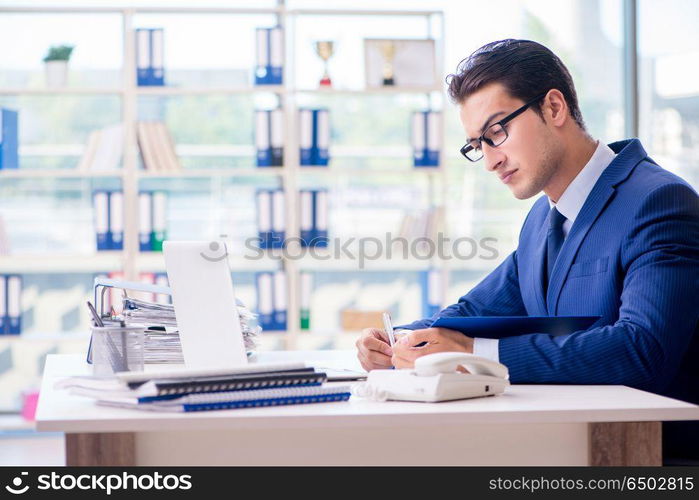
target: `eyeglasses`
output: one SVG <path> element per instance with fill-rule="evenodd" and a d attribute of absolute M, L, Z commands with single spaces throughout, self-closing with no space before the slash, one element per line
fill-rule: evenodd
<path fill-rule="evenodd" d="M 483 157 L 482 144 L 484 142 L 491 147 L 497 147 L 503 143 L 508 137 L 508 133 L 505 127 L 507 123 L 521 114 L 532 105 L 536 103 L 547 95 L 548 91 L 539 95 L 499 121 L 492 124 L 486 129 L 480 137 L 473 139 L 462 147 L 460 151 L 464 157 L 472 162 L 476 162 Z"/>

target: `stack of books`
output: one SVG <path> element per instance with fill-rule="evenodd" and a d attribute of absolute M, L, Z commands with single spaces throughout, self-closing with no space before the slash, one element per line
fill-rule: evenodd
<path fill-rule="evenodd" d="M 174 141 L 166 125 L 160 121 L 141 121 L 137 123 L 137 129 L 138 143 L 144 169 L 155 172 L 176 172 L 181 171 L 182 167 L 178 157 L 176 153 Z"/>
<path fill-rule="evenodd" d="M 324 372 L 318 372 L 302 363 L 275 363 L 271 364 L 252 364 L 236 368 L 203 370 L 184 369 L 159 372 L 128 372 L 118 373 L 115 378 L 76 377 L 62 380 L 56 384 L 56 388 L 69 389 L 71 394 L 94 398 L 98 405 L 150 411 L 173 412 L 187 412 L 329 402 L 346 401 L 350 396 L 350 386 L 322 386 L 328 375 Z"/>

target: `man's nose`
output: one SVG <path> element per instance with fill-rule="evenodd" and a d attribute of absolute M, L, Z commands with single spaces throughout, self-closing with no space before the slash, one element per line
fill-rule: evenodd
<path fill-rule="evenodd" d="M 505 155 L 498 148 L 494 148 L 484 144 L 483 149 L 484 160 L 485 166 L 487 171 L 494 171 L 504 163 L 505 159 Z"/>

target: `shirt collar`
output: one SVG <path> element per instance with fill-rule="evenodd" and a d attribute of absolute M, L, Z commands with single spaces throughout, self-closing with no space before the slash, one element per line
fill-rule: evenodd
<path fill-rule="evenodd" d="M 552 209 L 555 206 L 560 213 L 568 220 L 573 223 L 597 181 L 607 166 L 612 162 L 616 155 L 612 149 L 602 142 L 598 141 L 596 149 L 588 162 L 568 186 L 556 204 L 549 199 L 549 204 Z"/>

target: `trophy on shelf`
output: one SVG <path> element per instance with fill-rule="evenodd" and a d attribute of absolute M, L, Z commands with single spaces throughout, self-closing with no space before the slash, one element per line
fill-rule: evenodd
<path fill-rule="evenodd" d="M 382 81 L 384 86 L 391 86 L 395 84 L 394 75 L 394 61 L 396 50 L 396 43 L 392 40 L 386 40 L 381 43 L 380 48 L 384 61 L 382 74 L 384 79 Z"/>
<path fill-rule="evenodd" d="M 325 40 L 326 41 L 316 41 L 314 45 L 315 45 L 316 54 L 323 60 L 324 68 L 324 72 L 319 84 L 322 87 L 330 87 L 332 84 L 331 79 L 328 72 L 328 61 L 332 56 L 334 52 L 334 42 Z"/>

